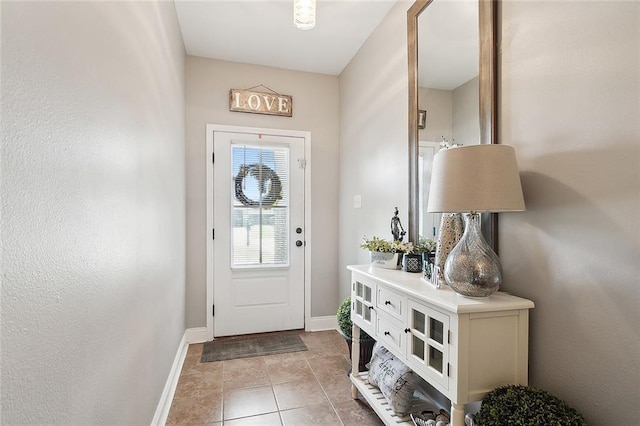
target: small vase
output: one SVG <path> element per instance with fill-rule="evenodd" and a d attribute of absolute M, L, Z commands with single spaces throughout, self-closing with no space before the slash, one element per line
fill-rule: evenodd
<path fill-rule="evenodd" d="M 401 257 L 399 257 L 398 253 L 387 253 L 370 251 L 370 265 L 376 267 L 388 269 L 399 269 Z"/>
<path fill-rule="evenodd" d="M 444 268 L 447 257 L 451 251 L 462 237 L 464 229 L 462 215 L 459 213 L 443 213 L 440 223 L 436 247 L 435 264 L 435 268 L 438 274 L 437 281 L 441 283 L 445 283 L 444 274 Z"/>
<path fill-rule="evenodd" d="M 403 257 L 403 270 L 406 272 L 410 272 L 415 273 L 422 272 L 423 266 L 423 259 L 422 254 L 405 253 Z"/>

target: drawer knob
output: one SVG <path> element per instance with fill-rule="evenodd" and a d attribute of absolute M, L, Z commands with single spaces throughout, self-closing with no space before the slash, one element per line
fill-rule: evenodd
<path fill-rule="evenodd" d="M 384 335 L 390 335 L 390 332 L 386 331 L 385 330 Z"/>
<path fill-rule="evenodd" d="M 404 331 L 405 333 L 409 333 L 410 332 L 410 328 L 405 328 Z"/>
<path fill-rule="evenodd" d="M 391 305 L 391 301 L 387 300 L 386 302 L 385 300 L 385 305 Z"/>

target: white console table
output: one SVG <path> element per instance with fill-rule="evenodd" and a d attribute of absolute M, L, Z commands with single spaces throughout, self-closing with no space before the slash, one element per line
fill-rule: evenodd
<path fill-rule="evenodd" d="M 464 426 L 464 405 L 481 399 L 495 387 L 510 384 L 528 385 L 528 313 L 534 306 L 532 301 L 499 292 L 487 298 L 478 299 L 463 297 L 447 287 L 438 289 L 422 279 L 420 274 L 365 266 L 347 266 L 351 273 L 351 316 L 353 323 L 353 336 L 359 336 L 360 328 L 376 339 L 433 387 L 451 401 L 451 426 Z M 377 389 L 367 383 L 367 372 L 351 375 L 353 397 L 357 399 L 359 391 L 387 425 L 407 423 L 412 424 L 410 418 L 398 418 Z M 354 339 L 352 347 L 352 372 L 358 372 L 359 354 L 359 341 Z"/>

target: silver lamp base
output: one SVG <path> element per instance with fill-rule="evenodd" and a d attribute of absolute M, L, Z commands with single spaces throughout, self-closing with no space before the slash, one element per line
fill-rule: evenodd
<path fill-rule="evenodd" d="M 444 276 L 447 283 L 453 290 L 462 295 L 470 297 L 487 297 L 497 292 L 502 282 L 502 268 L 498 257 L 482 236 L 480 214 L 473 212 L 465 215 L 465 229 L 462 238 L 449 254 L 445 263 Z"/>

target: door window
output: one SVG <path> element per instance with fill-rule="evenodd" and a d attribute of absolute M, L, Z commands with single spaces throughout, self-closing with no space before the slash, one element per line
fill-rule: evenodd
<path fill-rule="evenodd" d="M 232 239 L 231 237 L 232 268 L 253 267 L 285 267 L 289 265 L 289 151 L 288 147 L 269 147 L 243 144 L 239 145 L 232 144 L 232 171 L 233 175 L 231 197 Z"/>

